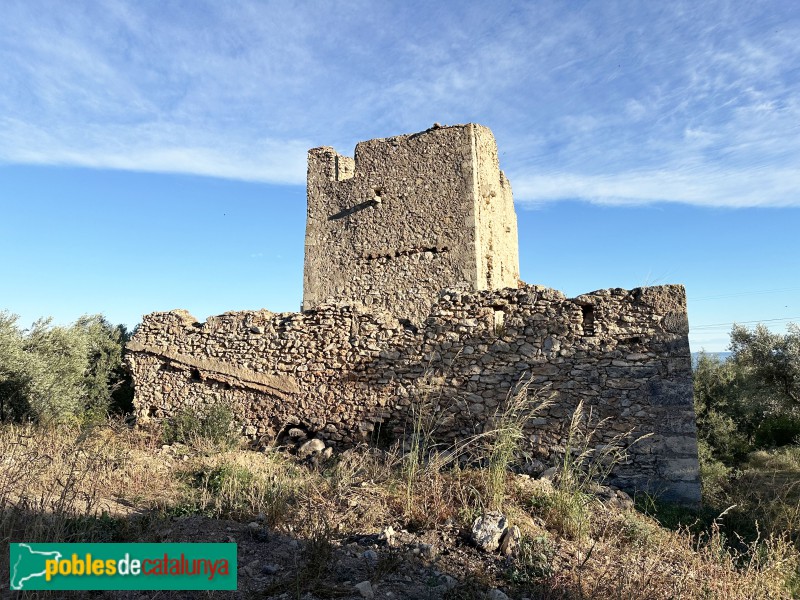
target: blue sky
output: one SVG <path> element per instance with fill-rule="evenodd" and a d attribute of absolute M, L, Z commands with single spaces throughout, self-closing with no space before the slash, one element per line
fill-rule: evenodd
<path fill-rule="evenodd" d="M 200 318 L 234 309 L 296 310 L 301 302 L 306 149 L 327 144 L 349 154 L 357 141 L 423 130 L 433 123 L 480 122 L 495 131 L 502 166 L 512 183 L 518 212 L 522 279 L 577 294 L 599 288 L 682 282 L 688 288 L 692 349 L 724 350 L 731 322 L 767 321 L 776 332 L 800 318 L 800 262 L 796 253 L 800 213 L 800 4 L 789 2 L 328 2 L 74 1 L 4 0 L 0 32 L 0 253 L 0 307 L 19 315 L 23 326 L 46 314 L 65 324 L 85 313 L 103 312 L 111 321 L 135 325 L 146 312 L 184 307 Z"/>

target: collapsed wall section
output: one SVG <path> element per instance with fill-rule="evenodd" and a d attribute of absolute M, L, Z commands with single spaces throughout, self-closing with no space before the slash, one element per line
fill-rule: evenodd
<path fill-rule="evenodd" d="M 128 355 L 136 385 L 135 405 L 138 419 L 162 418 L 185 406 L 196 407 L 209 402 L 228 402 L 242 420 L 243 434 L 273 438 L 288 426 L 299 425 L 336 445 L 351 445 L 381 430 L 382 435 L 401 437 L 406 428 L 410 405 L 427 397 L 438 420 L 437 436 L 445 443 L 492 428 L 494 414 L 520 386 L 527 383 L 533 400 L 541 404 L 527 423 L 525 448 L 544 462 L 555 463 L 569 448 L 569 422 L 580 403 L 589 427 L 598 426 L 590 444 L 599 448 L 614 443 L 626 448 L 626 459 L 615 466 L 611 482 L 629 490 L 648 490 L 670 500 L 691 503 L 699 501 L 699 478 L 685 296 L 682 286 L 602 290 L 567 300 L 560 292 L 537 286 L 491 291 L 446 290 L 440 293 L 422 329 L 416 332 L 382 311 L 370 313 L 353 306 L 323 305 L 302 314 L 273 314 L 266 311 L 230 313 L 197 324 L 185 311 L 147 315 L 130 344 Z"/>

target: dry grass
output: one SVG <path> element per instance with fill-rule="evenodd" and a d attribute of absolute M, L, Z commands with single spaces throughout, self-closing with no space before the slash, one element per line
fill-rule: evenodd
<path fill-rule="evenodd" d="M 684 531 L 671 531 L 662 529 L 642 515 L 630 514 L 607 514 L 593 520 L 593 537 L 571 546 L 555 576 L 555 587 L 571 591 L 574 597 L 587 598 L 722 598 L 726 599 L 789 598 L 791 594 L 788 582 L 797 573 L 798 561 L 797 552 L 783 537 L 775 536 L 752 544 L 743 553 L 731 551 L 719 527 L 713 527 L 708 535 L 699 538 Z"/>
<path fill-rule="evenodd" d="M 751 543 L 729 543 L 734 536 L 717 522 L 701 534 L 663 529 L 655 520 L 635 511 L 621 512 L 607 508 L 579 485 L 570 493 L 580 493 L 580 507 L 572 516 L 575 522 L 565 527 L 563 518 L 570 508 L 557 507 L 558 485 L 554 491 L 501 469 L 489 476 L 485 469 L 459 467 L 450 454 L 427 453 L 416 465 L 410 485 L 407 459 L 399 449 L 384 451 L 364 446 L 342 453 L 320 469 L 311 469 L 284 454 L 178 446 L 162 449 L 159 439 L 114 424 L 89 430 L 0 426 L 0 533 L 3 550 L 0 560 L 0 573 L 8 573 L 8 541 L 134 541 L 145 535 L 144 528 L 131 525 L 137 514 L 144 514 L 150 527 L 168 523 L 176 514 L 201 514 L 247 521 L 259 518 L 271 528 L 311 541 L 297 589 L 334 591 L 326 580 L 325 563 L 314 562 L 314 555 L 328 552 L 332 537 L 378 532 L 388 526 L 433 530 L 450 520 L 463 529 L 489 503 L 502 510 L 523 531 L 523 551 L 512 564 L 502 567 L 504 587 L 521 596 L 549 598 L 789 598 L 798 593 L 798 551 L 780 531 L 765 532 Z M 478 589 L 486 576 L 477 571 L 457 573 L 462 591 Z M 476 560 L 497 561 L 473 550 Z"/>

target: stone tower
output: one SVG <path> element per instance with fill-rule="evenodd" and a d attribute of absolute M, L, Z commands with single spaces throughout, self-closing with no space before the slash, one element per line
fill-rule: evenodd
<path fill-rule="evenodd" d="M 519 286 L 519 268 L 517 226 L 510 183 L 499 169 L 496 144 L 490 129 L 476 124 L 432 128 L 420 133 L 366 141 L 356 145 L 354 158 L 344 157 L 328 146 L 309 150 L 307 184 L 308 205 L 306 231 L 303 310 L 311 309 L 325 302 L 357 301 L 368 307 L 383 308 L 395 316 L 418 324 L 425 320 L 435 296 L 442 288 L 463 286 L 475 291 Z"/>

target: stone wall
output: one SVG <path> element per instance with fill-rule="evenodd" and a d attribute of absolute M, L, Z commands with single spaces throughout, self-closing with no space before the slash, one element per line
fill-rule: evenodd
<path fill-rule="evenodd" d="M 491 291 L 447 290 L 440 292 L 418 328 L 372 305 L 324 304 L 306 312 L 275 314 L 265 311 L 227 313 L 198 324 L 186 311 L 148 314 L 130 344 L 128 356 L 136 386 L 135 408 L 140 421 L 167 416 L 179 408 L 217 402 L 228 402 L 243 421 L 243 434 L 273 437 L 295 424 L 335 446 L 349 445 L 371 436 L 376 429 L 389 436 L 403 436 L 412 403 L 428 397 L 438 421 L 437 437 L 445 443 L 465 438 L 492 425 L 492 415 L 521 384 L 529 381 L 532 398 L 551 402 L 530 418 L 525 444 L 541 461 L 553 463 L 566 451 L 569 421 L 580 401 L 594 423 L 604 421 L 592 443 L 601 448 L 620 436 L 626 445 L 641 435 L 649 435 L 627 448 L 628 459 L 615 467 L 611 482 L 627 490 L 648 490 L 670 500 L 691 503 L 699 501 L 699 479 L 685 295 L 682 286 L 600 290 L 568 300 L 556 290 L 527 285 Z"/>
<path fill-rule="evenodd" d="M 476 124 L 432 128 L 420 133 L 358 143 L 353 160 L 325 146 L 308 151 L 308 208 L 306 232 L 303 309 L 307 310 L 328 302 L 353 301 L 384 310 L 418 325 L 426 318 L 433 300 L 442 288 L 463 285 L 475 290 L 516 287 L 519 279 L 517 228 L 510 185 L 499 168 L 496 145 L 490 129 Z"/>

